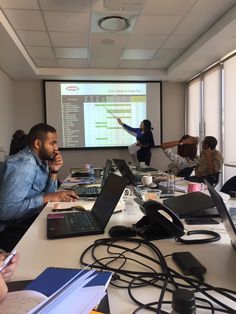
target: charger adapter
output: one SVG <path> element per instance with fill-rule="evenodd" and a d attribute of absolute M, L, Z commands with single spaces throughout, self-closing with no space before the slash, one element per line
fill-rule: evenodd
<path fill-rule="evenodd" d="M 185 275 L 192 275 L 196 276 L 199 280 L 203 281 L 203 274 L 205 274 L 207 270 L 190 252 L 176 252 L 172 254 L 172 257 L 175 262 L 179 267 Z"/>

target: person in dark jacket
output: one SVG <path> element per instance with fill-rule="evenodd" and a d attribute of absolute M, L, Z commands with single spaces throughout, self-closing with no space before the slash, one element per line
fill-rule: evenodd
<path fill-rule="evenodd" d="M 143 120 L 141 123 L 139 128 L 134 128 L 122 122 L 121 118 L 117 118 L 118 123 L 128 132 L 136 136 L 137 142 L 136 144 L 139 148 L 137 152 L 137 157 L 139 162 L 145 162 L 146 165 L 149 166 L 151 161 L 151 150 L 155 145 L 153 137 L 152 130 L 151 121 L 149 120 Z"/>

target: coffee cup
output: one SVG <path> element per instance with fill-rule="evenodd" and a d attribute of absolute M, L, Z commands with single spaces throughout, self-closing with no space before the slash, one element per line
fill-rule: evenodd
<path fill-rule="evenodd" d="M 153 182 L 152 177 L 153 176 L 143 176 L 141 180 L 143 185 L 148 186 L 149 185 Z"/>
<path fill-rule="evenodd" d="M 204 189 L 204 184 L 202 183 L 193 182 L 189 182 L 188 185 L 188 187 L 187 192 L 190 193 L 200 191 L 202 192 Z"/>
<path fill-rule="evenodd" d="M 102 172 L 102 168 L 95 168 L 93 169 L 94 171 L 94 176 L 97 178 L 101 177 Z"/>

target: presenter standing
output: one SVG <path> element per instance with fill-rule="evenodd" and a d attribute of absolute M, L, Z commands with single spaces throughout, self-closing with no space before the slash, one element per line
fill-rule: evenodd
<path fill-rule="evenodd" d="M 145 162 L 146 165 L 149 166 L 151 161 L 151 150 L 155 145 L 152 132 L 151 121 L 149 120 L 143 120 L 141 123 L 139 128 L 135 128 L 131 127 L 124 123 L 122 121 L 120 118 L 117 118 L 118 123 L 128 132 L 135 136 L 136 136 L 137 142 L 136 144 L 139 148 L 137 152 L 137 157 L 139 162 Z"/>

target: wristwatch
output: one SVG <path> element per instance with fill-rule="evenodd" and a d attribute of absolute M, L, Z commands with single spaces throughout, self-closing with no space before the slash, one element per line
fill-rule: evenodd
<path fill-rule="evenodd" d="M 181 141 L 179 141 L 179 145 L 182 146 L 183 144 L 183 142 Z"/>

